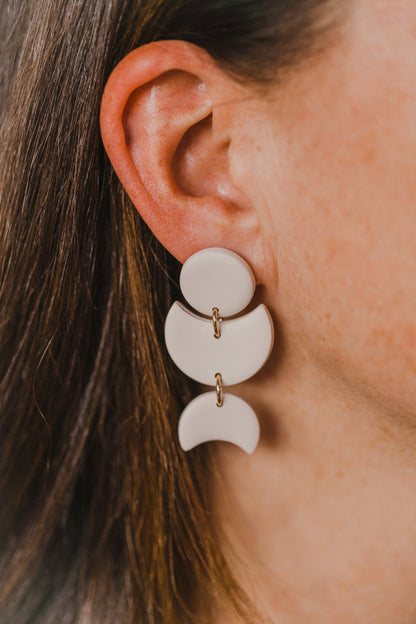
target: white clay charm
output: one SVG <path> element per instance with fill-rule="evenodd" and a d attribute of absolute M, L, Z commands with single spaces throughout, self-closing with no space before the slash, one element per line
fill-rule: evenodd
<path fill-rule="evenodd" d="M 255 289 L 255 279 L 250 267 L 242 258 L 232 251 L 221 248 L 214 247 L 205 249 L 196 253 L 185 262 L 180 273 L 180 287 L 184 297 L 195 310 L 210 317 L 212 316 L 212 308 L 217 307 L 223 317 L 233 316 L 245 309 L 253 297 Z"/>
<path fill-rule="evenodd" d="M 256 374 L 268 358 L 273 342 L 273 328 L 268 309 L 262 304 L 246 315 L 230 320 L 222 320 L 220 340 L 213 337 L 213 324 L 211 319 L 202 318 L 186 309 L 181 303 L 175 302 L 170 309 L 165 324 L 165 338 L 168 351 L 175 364 L 190 378 L 207 385 L 215 385 L 215 373 L 221 372 L 223 384 L 230 385 L 242 382 Z"/>
<path fill-rule="evenodd" d="M 182 413 L 178 427 L 178 433 L 182 449 L 186 451 L 204 442 L 215 440 L 220 440 L 232 442 L 250 454 L 254 452 L 259 439 L 260 429 L 258 420 L 252 408 L 242 399 L 230 393 L 225 394 L 221 408 L 216 407 L 216 392 L 207 392 L 198 396 L 190 402 Z"/>
<path fill-rule="evenodd" d="M 186 375 L 203 384 L 216 386 L 216 392 L 210 392 L 200 395 L 190 402 L 181 415 L 178 426 L 179 443 L 185 451 L 207 441 L 222 440 L 238 445 L 248 453 L 253 453 L 259 440 L 259 423 L 254 411 L 243 399 L 228 393 L 223 394 L 223 386 L 239 383 L 253 376 L 269 358 L 273 345 L 274 336 L 273 323 L 267 308 L 262 304 L 244 316 L 226 320 L 225 316 L 232 316 L 243 310 L 251 301 L 255 288 L 255 279 L 249 266 L 241 257 L 227 249 L 217 248 L 207 248 L 193 255 L 183 265 L 180 277 L 180 284 L 184 297 L 194 309 L 211 318 L 203 318 L 176 301 L 172 306 L 165 321 L 165 340 L 169 354 L 175 363 Z"/>

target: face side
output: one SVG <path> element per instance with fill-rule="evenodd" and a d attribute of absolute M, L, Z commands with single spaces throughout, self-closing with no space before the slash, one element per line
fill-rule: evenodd
<path fill-rule="evenodd" d="M 257 590 L 257 604 L 265 606 L 273 621 L 350 624 L 353 620 L 376 624 L 412 624 L 416 617 L 414 590 L 416 579 L 416 474 L 414 469 L 416 438 L 416 186 L 414 171 L 416 151 L 416 5 L 412 2 L 357 0 L 337 45 L 270 89 L 265 99 L 248 98 L 236 115 L 230 161 L 235 182 L 261 213 L 267 270 L 263 298 L 277 322 L 276 352 L 284 345 L 284 355 L 252 392 L 241 387 L 240 394 L 249 401 L 260 394 L 259 411 L 264 432 L 268 409 L 278 431 L 273 440 L 259 447 L 251 463 L 227 447 L 218 447 L 217 456 L 229 488 L 217 501 L 230 537 L 251 565 L 250 582 Z M 291 356 L 297 366 L 285 370 L 285 358 Z"/>
<path fill-rule="evenodd" d="M 247 104 L 250 123 L 244 126 L 245 154 L 249 145 L 250 156 L 237 171 L 246 193 L 261 210 L 269 262 L 276 269 L 269 286 L 269 299 L 289 339 L 302 346 L 310 357 L 346 391 L 360 395 L 380 409 L 416 417 L 416 131 L 416 5 L 411 2 L 396 3 L 360 1 L 346 24 L 344 37 L 334 48 L 283 84 L 273 87 L 264 101 Z"/>

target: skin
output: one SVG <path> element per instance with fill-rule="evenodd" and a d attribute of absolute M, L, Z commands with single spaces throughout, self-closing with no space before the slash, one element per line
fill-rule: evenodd
<path fill-rule="evenodd" d="M 206 54 L 186 44 L 168 42 L 137 51 L 111 78 L 103 100 L 102 119 L 103 138 L 114 167 L 141 214 L 165 246 L 182 262 L 198 249 L 215 245 L 231 248 L 251 263 L 258 283 L 256 301 L 267 304 L 276 324 L 276 346 L 269 362 L 258 375 L 231 390 L 249 401 L 258 415 L 262 433 L 257 451 L 250 457 L 231 444 L 212 442 L 218 469 L 213 481 L 213 496 L 227 538 L 239 557 L 233 566 L 242 584 L 266 620 L 281 624 L 352 624 L 415 624 L 416 618 L 416 177 L 413 169 L 416 153 L 416 4 L 410 0 L 357 0 L 335 44 L 260 94 L 225 75 Z M 235 622 L 220 606 L 213 620 L 218 624 Z"/>

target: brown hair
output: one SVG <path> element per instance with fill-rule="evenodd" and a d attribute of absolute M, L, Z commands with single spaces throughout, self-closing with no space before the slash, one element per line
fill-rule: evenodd
<path fill-rule="evenodd" d="M 24 0 L 2 3 L 1 112 L 2 125 L 0 241 L 0 535 L 0 620 L 9 624 L 88 623 L 194 623 L 201 603 L 211 601 L 230 606 L 249 622 L 251 605 L 234 579 L 226 553 L 221 548 L 220 522 L 210 503 L 210 484 L 215 467 L 208 444 L 185 455 L 178 446 L 176 430 L 178 416 L 195 390 L 168 359 L 163 342 L 163 323 L 172 301 L 178 297 L 178 263 L 161 247 L 129 201 L 113 172 L 101 145 L 98 121 L 101 96 L 106 79 L 117 62 L 133 48 L 156 39 L 184 39 L 204 47 L 234 77 L 261 85 L 321 48 L 329 30 L 329 0 L 96 0 Z"/>

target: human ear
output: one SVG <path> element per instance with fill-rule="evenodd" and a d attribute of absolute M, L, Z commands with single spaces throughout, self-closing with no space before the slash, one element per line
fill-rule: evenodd
<path fill-rule="evenodd" d="M 242 191 L 233 183 L 232 164 L 229 157 L 232 140 L 232 112 L 242 98 L 242 88 L 223 71 L 205 51 L 189 43 L 177 41 L 164 41 L 151 43 L 136 49 L 123 59 L 110 76 L 103 95 L 100 122 L 105 149 L 120 180 L 135 206 L 154 234 L 173 256 L 183 263 L 192 254 L 206 247 L 225 247 L 238 253 L 250 263 L 256 276 L 261 274 L 261 268 L 256 266 L 262 253 L 256 254 L 256 244 L 261 245 L 258 234 L 259 220 L 257 213 Z"/>

